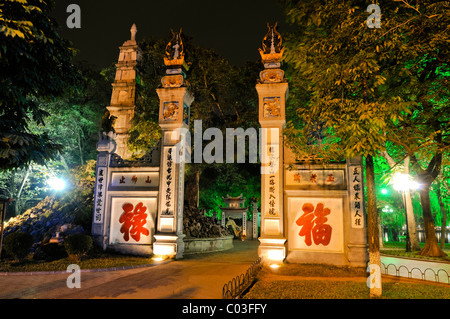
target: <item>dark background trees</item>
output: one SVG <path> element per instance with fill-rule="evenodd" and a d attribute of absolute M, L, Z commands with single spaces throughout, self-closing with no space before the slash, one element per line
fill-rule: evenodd
<path fill-rule="evenodd" d="M 56 156 L 62 146 L 56 143 L 45 133 L 39 134 L 33 133 L 30 129 L 30 122 L 39 125 L 44 125 L 45 117 L 49 115 L 40 105 L 38 100 L 51 100 L 63 93 L 65 89 L 79 78 L 78 70 L 72 65 L 73 50 L 68 42 L 61 38 L 56 31 L 56 23 L 49 16 L 53 3 L 34 0 L 22 1 L 13 0 L 2 3 L 0 14 L 1 27 L 0 32 L 0 69 L 2 75 L 0 79 L 0 169 L 10 169 L 27 166 L 32 162 L 42 164 Z"/>

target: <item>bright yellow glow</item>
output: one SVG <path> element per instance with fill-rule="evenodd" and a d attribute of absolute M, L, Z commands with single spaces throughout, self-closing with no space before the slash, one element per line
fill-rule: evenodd
<path fill-rule="evenodd" d="M 154 245 L 153 250 L 154 255 L 157 256 L 163 257 L 163 256 L 167 257 L 169 256 L 173 256 L 176 254 L 175 251 L 175 247 L 172 245 L 163 245 L 159 244 L 161 245 Z"/>
<path fill-rule="evenodd" d="M 280 265 L 278 264 L 271 264 L 269 267 L 273 269 L 276 269 L 280 267 Z"/>
<path fill-rule="evenodd" d="M 152 259 L 155 261 L 163 261 L 165 258 L 162 256 L 156 255 L 158 256 L 154 256 Z"/>
<path fill-rule="evenodd" d="M 275 261 L 280 261 L 284 260 L 284 255 L 283 250 L 279 249 L 270 249 L 269 251 L 268 249 L 267 255 L 268 259 Z"/>

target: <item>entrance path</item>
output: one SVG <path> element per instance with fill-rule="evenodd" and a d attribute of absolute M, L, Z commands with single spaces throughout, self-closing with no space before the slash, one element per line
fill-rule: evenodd
<path fill-rule="evenodd" d="M 39 275 L 41 274 L 26 275 L 0 276 L 0 299 L 9 299 L 13 298 L 30 299 L 86 299 L 91 298 L 110 299 L 222 299 L 222 286 L 233 278 L 243 273 L 258 259 L 257 250 L 259 240 L 248 240 L 244 242 L 234 240 L 234 249 L 220 252 L 197 255 L 188 255 L 183 259 L 154 266 L 124 270 L 81 273 L 81 288 L 68 288 L 66 283 L 69 273 Z"/>

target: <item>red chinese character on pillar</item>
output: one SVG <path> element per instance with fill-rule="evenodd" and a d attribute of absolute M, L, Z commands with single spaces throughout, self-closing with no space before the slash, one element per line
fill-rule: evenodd
<path fill-rule="evenodd" d="M 147 222 L 147 214 L 145 214 L 147 207 L 144 206 L 142 202 L 137 204 L 133 212 L 133 205 L 129 203 L 125 203 L 122 208 L 124 212 L 118 221 L 123 224 L 119 231 L 124 234 L 124 240 L 129 241 L 130 234 L 135 241 L 139 242 L 141 234 L 148 236 L 149 235 L 149 231 L 145 226 Z"/>
<path fill-rule="evenodd" d="M 318 203 L 315 209 L 313 204 L 309 203 L 305 203 L 302 208 L 304 213 L 301 217 L 297 219 L 296 224 L 302 227 L 299 233 L 299 236 L 305 236 L 305 244 L 310 247 L 313 239 L 315 245 L 323 244 L 326 247 L 329 243 L 331 238 L 332 228 L 330 225 L 326 224 L 327 220 L 326 216 L 330 214 L 330 210 L 324 207 L 323 203 Z"/>

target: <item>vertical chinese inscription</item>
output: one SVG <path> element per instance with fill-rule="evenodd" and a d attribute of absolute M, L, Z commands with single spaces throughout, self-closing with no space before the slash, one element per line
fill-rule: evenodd
<path fill-rule="evenodd" d="M 94 223 L 103 223 L 104 207 L 104 197 L 105 193 L 104 184 L 106 176 L 105 177 L 106 168 L 102 167 L 98 167 L 100 168 L 97 168 L 96 181 L 96 186 L 94 204 Z"/>
<path fill-rule="evenodd" d="M 350 210 L 351 216 L 352 228 L 364 228 L 364 223 L 363 194 L 362 177 L 363 179 L 361 166 L 350 166 L 349 171 L 350 198 Z"/>
<path fill-rule="evenodd" d="M 163 180 L 163 188 L 164 194 L 162 198 L 162 215 L 173 215 L 174 211 L 174 190 L 173 186 L 174 178 L 174 168 L 173 153 L 174 147 L 170 147 L 165 149 L 165 158 L 164 156 L 165 164 L 165 168 Z"/>
<path fill-rule="evenodd" d="M 268 188 L 268 210 L 267 215 L 273 217 L 279 217 L 279 210 L 278 208 L 280 199 L 278 198 L 279 190 L 279 172 L 278 163 L 279 161 L 278 146 L 269 146 L 268 152 L 269 154 L 269 168 L 268 173 L 269 171 Z"/>

